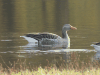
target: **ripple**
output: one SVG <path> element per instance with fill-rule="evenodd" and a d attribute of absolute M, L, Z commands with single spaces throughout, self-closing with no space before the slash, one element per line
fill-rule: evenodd
<path fill-rule="evenodd" d="M 13 41 L 11 40 L 0 40 L 3 41 Z"/>
<path fill-rule="evenodd" d="M 60 53 L 73 52 L 87 52 L 85 53 L 92 52 L 97 52 L 94 50 L 82 49 L 60 49 L 58 50 L 46 50 L 48 51 L 40 50 L 19 50 L 16 52 L 17 51 L 13 51 L 1 52 L 0 53 L 10 53 L 14 54 L 12 53 L 20 54 L 18 53 L 26 54 L 27 52 L 27 54 L 31 53 L 35 54 L 40 53 L 48 54 L 49 53 Z"/>
<path fill-rule="evenodd" d="M 6 52 L 0 52 L 1 53 L 8 53 Z"/>

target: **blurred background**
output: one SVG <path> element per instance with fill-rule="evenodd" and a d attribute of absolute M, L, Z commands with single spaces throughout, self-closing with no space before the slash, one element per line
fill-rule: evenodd
<path fill-rule="evenodd" d="M 93 50 L 94 48 L 90 46 L 93 42 L 99 42 L 100 40 L 100 13 L 100 1 L 98 0 L 0 0 L 0 51 L 3 58 L 5 62 L 12 61 L 16 61 L 17 58 L 21 58 L 23 59 L 27 58 L 27 54 L 26 56 L 25 54 L 19 57 L 18 53 L 13 54 L 19 50 L 25 50 L 18 47 L 21 46 L 26 45 L 28 42 L 23 38 L 19 37 L 27 33 L 36 32 L 47 32 L 54 33 L 58 35 L 62 36 L 62 26 L 67 23 L 67 24 L 71 24 L 73 26 L 77 27 L 77 29 L 76 31 L 70 30 L 68 33 L 71 40 L 71 49 L 84 49 Z M 36 59 L 36 60 L 39 59 L 39 60 L 34 62 L 35 63 L 39 62 L 39 65 L 43 60 L 48 59 L 43 57 L 47 57 L 51 59 L 50 60 L 54 59 L 48 56 L 50 55 L 44 56 L 46 55 L 38 56 L 35 58 L 37 56 L 29 55 L 29 58 L 31 59 L 27 59 L 28 61 L 33 59 L 34 57 L 34 60 L 29 62 L 33 62 Z M 93 57 L 95 53 L 90 53 L 90 58 L 92 54 Z M 0 61 L 1 63 L 3 62 L 1 61 Z M 61 54 L 60 56 L 62 56 Z M 83 55 L 84 57 L 84 54 Z"/>

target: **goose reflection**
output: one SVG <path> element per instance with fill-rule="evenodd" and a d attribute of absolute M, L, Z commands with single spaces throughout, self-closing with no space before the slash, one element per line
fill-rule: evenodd
<path fill-rule="evenodd" d="M 31 46 L 32 47 L 38 47 L 40 49 L 44 49 L 42 50 L 46 49 L 50 49 L 60 47 L 65 48 L 69 48 L 70 46 L 70 39 L 67 32 L 68 31 L 71 29 L 74 30 L 78 29 L 77 28 L 72 26 L 69 24 L 65 24 L 62 28 L 62 37 L 59 36 L 55 34 L 51 33 L 43 32 L 45 33 L 37 33 L 27 34 L 24 36 L 19 36 L 24 38 L 30 43 L 26 45 L 27 47 Z"/>

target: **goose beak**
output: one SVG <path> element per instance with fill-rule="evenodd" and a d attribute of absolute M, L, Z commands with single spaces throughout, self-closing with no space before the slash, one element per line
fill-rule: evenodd
<path fill-rule="evenodd" d="M 77 30 L 77 28 L 72 26 L 71 27 L 72 30 Z"/>

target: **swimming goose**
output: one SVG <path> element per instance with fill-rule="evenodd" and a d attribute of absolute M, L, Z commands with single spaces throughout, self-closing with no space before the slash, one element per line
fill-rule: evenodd
<path fill-rule="evenodd" d="M 65 24 L 62 28 L 62 37 L 59 36 L 55 34 L 49 33 L 43 32 L 45 33 L 37 33 L 27 34 L 24 36 L 19 36 L 25 38 L 28 42 L 38 46 L 39 47 L 61 47 L 66 48 L 70 47 L 70 39 L 67 33 L 67 31 L 71 30 L 69 29 L 76 30 L 77 28 L 72 26 L 69 24 Z"/>
<path fill-rule="evenodd" d="M 100 42 L 96 42 L 96 43 L 91 45 L 89 45 L 94 47 L 96 51 L 100 51 Z"/>

